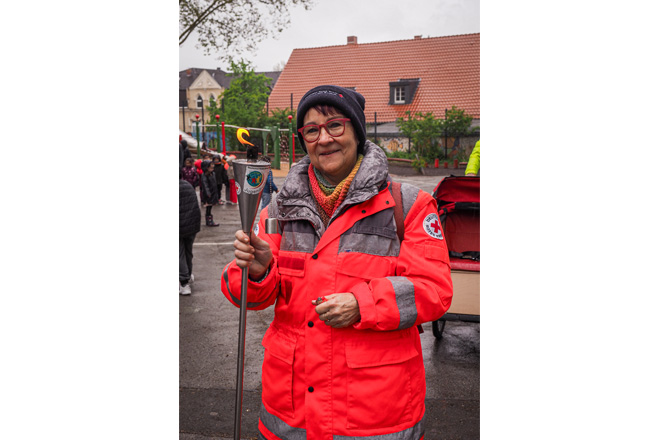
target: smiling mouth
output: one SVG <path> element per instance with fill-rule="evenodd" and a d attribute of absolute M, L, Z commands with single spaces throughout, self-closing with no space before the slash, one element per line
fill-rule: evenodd
<path fill-rule="evenodd" d="M 333 154 L 340 151 L 341 150 L 332 150 L 334 151 L 324 152 L 326 153 L 321 153 L 320 156 L 325 156 Z"/>

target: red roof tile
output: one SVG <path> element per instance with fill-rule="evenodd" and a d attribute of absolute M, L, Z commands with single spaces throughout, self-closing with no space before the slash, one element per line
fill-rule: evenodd
<path fill-rule="evenodd" d="M 269 98 L 269 109 L 290 107 L 292 92 L 294 108 L 304 93 L 317 85 L 332 84 L 347 87 L 355 87 L 357 91 L 365 96 L 366 102 L 365 114 L 368 122 L 373 122 L 376 111 L 378 122 L 393 122 L 398 117 L 405 116 L 405 112 L 433 112 L 436 117 L 443 118 L 445 110 L 455 105 L 474 118 L 480 118 L 480 34 L 472 34 L 385 42 L 300 49 L 294 49 Z M 389 82 L 412 78 L 421 78 L 412 103 L 404 105 L 388 105 L 390 94 Z"/>

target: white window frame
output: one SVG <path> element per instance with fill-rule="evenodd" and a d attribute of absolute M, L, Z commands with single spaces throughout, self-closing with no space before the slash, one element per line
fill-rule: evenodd
<path fill-rule="evenodd" d="M 405 87 L 401 86 L 396 86 L 398 87 L 394 87 L 394 104 L 404 104 L 405 102 Z"/>
<path fill-rule="evenodd" d="M 198 95 L 196 101 L 196 108 L 203 108 L 203 104 L 204 100 L 200 93 Z M 200 98 L 202 102 L 200 106 Z"/>

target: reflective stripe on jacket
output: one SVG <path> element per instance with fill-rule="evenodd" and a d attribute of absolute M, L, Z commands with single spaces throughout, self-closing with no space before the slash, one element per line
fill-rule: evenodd
<path fill-rule="evenodd" d="M 420 339 L 416 324 L 439 319 L 451 305 L 452 292 L 448 252 L 439 223 L 435 199 L 411 185 L 402 184 L 405 238 L 399 243 L 394 216 L 394 200 L 389 190 L 386 157 L 378 147 L 367 141 L 364 159 L 344 201 L 324 229 L 309 189 L 307 156 L 292 169 L 275 202 L 261 212 L 257 235 L 270 243 L 275 258 L 266 277 L 259 283 L 249 281 L 247 302 L 250 309 L 260 310 L 275 304 L 275 316 L 262 341 L 265 351 L 262 373 L 262 406 L 259 427 L 263 439 L 354 440 L 419 440 L 424 434 L 425 377 Z M 337 292 L 353 292 L 359 304 L 361 320 L 349 328 L 333 329 L 320 321 L 311 300 Z M 222 270 L 221 291 L 235 306 L 239 304 L 241 271 L 233 260 Z M 265 234 L 265 218 L 278 217 L 282 234 Z"/>

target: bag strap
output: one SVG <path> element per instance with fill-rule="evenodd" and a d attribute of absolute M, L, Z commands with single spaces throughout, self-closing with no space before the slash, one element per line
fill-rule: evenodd
<path fill-rule="evenodd" d="M 393 197 L 395 203 L 394 210 L 394 216 L 397 229 L 397 234 L 400 242 L 404 241 L 404 220 L 402 198 L 401 188 L 401 184 L 392 180 L 391 183 L 391 193 Z M 424 331 L 421 325 L 417 325 L 417 329 L 420 334 L 424 332 Z"/>
<path fill-rule="evenodd" d="M 400 242 L 402 242 L 404 238 L 404 221 L 402 201 L 401 184 L 398 182 L 392 181 L 392 195 L 394 199 L 395 204 L 394 209 L 394 216 L 397 229 L 397 234 Z"/>

